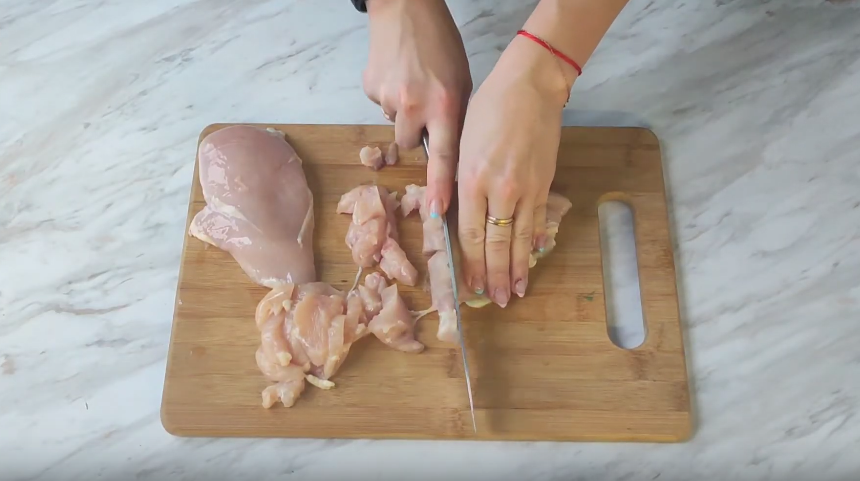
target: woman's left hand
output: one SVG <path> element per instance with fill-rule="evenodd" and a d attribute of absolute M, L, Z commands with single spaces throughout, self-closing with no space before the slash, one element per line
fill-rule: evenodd
<path fill-rule="evenodd" d="M 575 71 L 567 70 L 546 50 L 526 39 L 516 37 L 503 54 L 496 66 L 472 98 L 466 114 L 461 141 L 458 174 L 459 217 L 458 230 L 464 261 L 465 279 L 473 291 L 479 294 L 486 292 L 495 303 L 503 307 L 509 302 L 511 292 L 524 297 L 528 281 L 529 257 L 533 247 L 541 248 L 545 236 L 546 202 L 555 171 L 560 134 L 562 110 L 569 94 L 569 78 L 575 78 Z M 500 226 L 489 223 L 487 215 L 503 220 L 513 218 L 513 225 Z"/>

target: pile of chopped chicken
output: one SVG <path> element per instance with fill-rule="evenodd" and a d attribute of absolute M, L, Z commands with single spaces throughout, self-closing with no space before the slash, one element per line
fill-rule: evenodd
<path fill-rule="evenodd" d="M 258 304 L 255 318 L 261 337 L 261 344 L 256 353 L 256 361 L 261 372 L 274 383 L 262 392 L 263 406 L 269 408 L 278 400 L 286 407 L 292 406 L 305 388 L 305 380 L 322 389 L 329 389 L 335 386 L 330 380 L 345 360 L 353 343 L 370 333 L 390 347 L 406 352 L 420 353 L 425 347 L 414 338 L 415 319 L 399 295 L 396 285 L 387 286 L 381 275 L 372 272 L 365 280 L 365 284 L 346 294 L 325 283 L 285 284 L 272 289 Z"/>
<path fill-rule="evenodd" d="M 398 243 L 398 235 L 395 215 L 399 204 L 396 192 L 389 192 L 383 187 L 372 185 L 360 185 L 342 196 L 337 207 L 337 213 L 351 214 L 352 220 L 346 235 L 346 244 L 351 250 L 354 262 L 361 268 L 370 268 L 378 264 L 385 274 L 391 279 L 397 280 L 409 286 L 414 286 L 417 280 L 417 272 Z"/>

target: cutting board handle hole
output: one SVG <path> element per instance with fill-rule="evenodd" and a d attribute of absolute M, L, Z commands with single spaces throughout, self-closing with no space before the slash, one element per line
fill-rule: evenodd
<path fill-rule="evenodd" d="M 634 225 L 634 214 L 628 203 L 617 200 L 608 200 L 598 203 L 598 213 L 606 309 L 607 329 L 610 340 L 617 346 L 626 349 L 633 349 L 641 345 L 645 339 L 645 329 L 640 289 Z"/>

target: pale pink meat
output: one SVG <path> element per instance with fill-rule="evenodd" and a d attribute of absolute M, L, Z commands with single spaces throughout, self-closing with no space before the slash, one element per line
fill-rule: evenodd
<path fill-rule="evenodd" d="M 385 164 L 389 166 L 394 165 L 399 161 L 399 148 L 397 142 L 391 142 L 389 146 L 385 156 Z"/>
<path fill-rule="evenodd" d="M 276 383 L 265 388 L 262 393 L 262 403 L 265 408 L 271 408 L 279 399 L 285 407 L 291 407 L 303 391 L 305 387 L 305 373 L 301 368 L 295 365 L 281 366 L 273 361 L 265 355 L 262 348 L 258 348 L 255 355 L 258 367 L 267 379 Z"/>
<path fill-rule="evenodd" d="M 386 233 L 387 225 L 385 218 L 373 218 L 363 224 L 351 223 L 348 229 L 345 241 L 347 245 L 351 250 L 353 261 L 360 267 L 365 268 L 369 268 L 378 264 L 382 256 L 381 250 L 384 243 L 388 237 Z"/>
<path fill-rule="evenodd" d="M 358 285 L 358 291 L 367 319 L 371 319 L 379 313 L 382 308 L 382 292 L 387 286 L 385 279 L 378 273 L 374 272 L 366 276 L 364 285 Z"/>
<path fill-rule="evenodd" d="M 430 282 L 432 308 L 438 312 L 440 321 L 437 332 L 437 338 L 444 342 L 457 342 L 458 336 L 453 286 L 451 279 L 448 259 L 446 251 L 438 251 L 428 259 L 428 271 Z"/>
<path fill-rule="evenodd" d="M 382 150 L 378 147 L 364 146 L 359 153 L 359 157 L 362 164 L 374 170 L 378 170 L 385 166 L 386 162 L 383 156 Z"/>
<path fill-rule="evenodd" d="M 381 295 L 382 307 L 378 314 L 369 321 L 368 328 L 380 341 L 393 348 L 401 351 L 415 353 L 423 351 L 424 345 L 415 339 L 414 330 L 416 319 L 399 295 L 397 283 L 383 289 Z"/>
<path fill-rule="evenodd" d="M 345 242 L 351 251 L 354 262 L 361 268 L 370 268 L 379 265 L 389 278 L 398 280 L 407 285 L 414 286 L 417 280 L 417 271 L 398 244 L 398 239 L 395 214 L 399 204 L 396 197 L 396 192 L 389 192 L 383 187 L 371 185 L 361 185 L 342 195 L 337 207 L 337 213 L 352 214 L 352 221 L 347 231 Z"/>
<path fill-rule="evenodd" d="M 370 333 L 392 348 L 407 352 L 420 352 L 425 347 L 414 339 L 415 318 L 399 295 L 396 285 L 387 286 L 384 276 L 376 272 L 365 277 L 365 283 L 347 295 L 326 283 L 314 282 L 299 285 L 285 284 L 272 289 L 258 304 L 255 318 L 261 334 L 261 344 L 256 353 L 257 366 L 267 379 L 276 383 L 265 388 L 262 394 L 262 406 L 269 408 L 279 401 L 286 407 L 292 406 L 303 391 L 305 381 L 327 390 L 335 385 L 330 380 L 345 361 L 353 343 Z"/>
<path fill-rule="evenodd" d="M 263 394 L 263 406 L 269 407 L 279 398 L 286 407 L 293 404 L 303 388 L 305 379 L 320 387 L 328 388 L 334 385 L 328 380 L 333 376 L 346 358 L 352 344 L 368 333 L 366 319 L 360 299 L 348 299 L 346 295 L 326 283 L 313 282 L 300 285 L 281 285 L 272 290 L 258 304 L 256 316 L 261 333 L 261 345 L 257 353 L 257 365 L 267 378 L 280 384 L 267 387 Z"/>
<path fill-rule="evenodd" d="M 401 199 L 401 207 L 404 217 L 417 209 L 422 220 L 423 234 L 423 246 L 422 251 L 425 256 L 432 256 L 434 252 L 447 250 L 444 235 L 443 226 L 441 218 L 433 218 L 429 215 L 429 211 L 424 200 L 426 187 L 414 185 L 406 185 L 406 192 Z"/>
<path fill-rule="evenodd" d="M 424 255 L 429 256 L 428 263 L 428 274 L 430 283 L 431 307 L 426 311 L 421 312 L 420 316 L 436 310 L 439 314 L 440 323 L 437 331 L 437 338 L 444 342 L 456 342 L 458 333 L 456 320 L 455 301 L 442 223 L 441 219 L 434 219 L 430 217 L 424 199 L 426 188 L 414 185 L 407 185 L 406 191 L 401 200 L 401 204 L 404 216 L 417 209 L 422 220 L 424 236 Z M 456 246 L 455 239 L 451 238 L 453 251 Z M 458 285 L 462 290 L 463 283 L 458 280 Z"/>
<path fill-rule="evenodd" d="M 561 195 L 554 192 L 550 192 L 548 197 L 546 209 L 546 230 L 547 238 L 542 252 L 536 249 L 530 254 L 530 267 L 534 267 L 538 259 L 546 256 L 553 250 L 556 244 L 556 238 L 562 218 L 572 207 L 572 203 L 568 199 Z"/>
<path fill-rule="evenodd" d="M 381 253 L 380 268 L 389 278 L 397 280 L 408 286 L 415 286 L 418 277 L 418 273 L 416 269 L 407 258 L 405 253 L 396 241 L 389 237 L 385 242 L 382 247 Z"/>
<path fill-rule="evenodd" d="M 312 245 L 314 222 L 312 193 L 308 187 L 301 160 L 281 133 L 250 126 L 238 125 L 224 128 L 207 135 L 201 142 L 198 151 L 199 179 L 206 205 L 193 219 L 189 228 L 189 234 L 230 253 L 247 275 L 256 283 L 270 288 L 279 284 L 311 282 L 316 278 Z"/>

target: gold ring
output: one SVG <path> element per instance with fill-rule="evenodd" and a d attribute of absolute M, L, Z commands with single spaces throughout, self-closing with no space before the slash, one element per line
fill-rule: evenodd
<path fill-rule="evenodd" d="M 513 218 L 507 218 L 503 219 L 487 215 L 487 223 L 498 226 L 505 227 L 512 225 L 514 220 Z"/>

